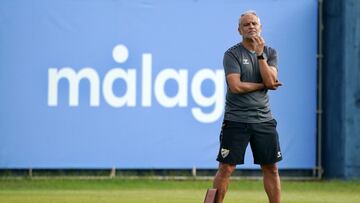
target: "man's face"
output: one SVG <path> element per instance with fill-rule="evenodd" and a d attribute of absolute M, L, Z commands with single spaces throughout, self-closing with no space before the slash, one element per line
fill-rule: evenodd
<path fill-rule="evenodd" d="M 250 39 L 256 36 L 260 35 L 261 30 L 261 26 L 259 20 L 257 16 L 250 14 L 248 14 L 241 17 L 241 21 L 238 30 L 243 37 L 244 38 L 250 38 Z"/>

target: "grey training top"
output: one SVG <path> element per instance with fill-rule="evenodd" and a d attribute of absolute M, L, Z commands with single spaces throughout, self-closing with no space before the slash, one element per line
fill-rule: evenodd
<path fill-rule="evenodd" d="M 233 94 L 228 87 L 227 89 L 225 111 L 224 120 L 228 120 L 233 121 L 249 123 L 256 123 L 265 122 L 273 119 L 271 113 L 269 105 L 269 99 L 267 93 L 267 89 L 265 89 L 253 92 L 241 94 Z M 262 83 L 262 80 L 256 53 L 253 53 L 248 50 L 240 43 L 238 43 L 226 51 L 224 55 L 223 64 L 226 77 L 229 73 L 239 73 L 241 82 Z M 275 50 L 269 47 L 265 46 L 264 51 L 269 66 L 273 66 L 277 68 L 277 55 Z"/>

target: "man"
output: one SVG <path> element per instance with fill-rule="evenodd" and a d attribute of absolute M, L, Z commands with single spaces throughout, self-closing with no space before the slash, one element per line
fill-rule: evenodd
<path fill-rule="evenodd" d="M 262 28 L 259 17 L 252 11 L 248 11 L 240 16 L 238 30 L 242 38 L 242 42 L 237 44 L 229 49 L 225 52 L 223 61 L 227 84 L 226 104 L 225 109 L 224 120 L 220 136 L 220 148 L 217 160 L 220 164 L 212 185 L 217 189 L 216 202 L 221 203 L 223 200 L 229 184 L 229 179 L 237 164 L 243 164 L 244 160 L 245 150 L 249 142 L 253 153 L 255 164 L 260 164 L 263 174 L 263 179 L 264 187 L 270 203 L 279 203 L 281 190 L 280 180 L 276 163 L 282 159 L 276 126 L 276 120 L 272 117 L 269 106 L 269 101 L 267 93 L 268 90 L 275 90 L 282 85 L 277 79 L 277 58 L 276 51 L 269 47 L 265 46 L 265 41 L 260 35 Z"/>

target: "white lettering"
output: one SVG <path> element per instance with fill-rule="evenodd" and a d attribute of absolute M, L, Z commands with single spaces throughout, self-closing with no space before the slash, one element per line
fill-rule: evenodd
<path fill-rule="evenodd" d="M 128 72 L 120 68 L 114 68 L 109 71 L 106 75 L 103 82 L 103 94 L 105 99 L 108 103 L 110 105 L 114 107 L 121 107 L 125 105 L 125 104 L 130 107 L 132 107 L 136 105 L 136 71 L 133 69 L 129 69 Z M 126 93 L 121 97 L 117 97 L 113 92 L 113 84 L 116 79 L 122 79 L 125 81 L 127 88 Z"/>
<path fill-rule="evenodd" d="M 149 52 L 142 55 L 141 96 L 141 107 L 152 107 L 152 88 L 154 84 L 154 95 L 158 103 L 164 107 L 168 108 L 179 107 L 188 107 L 188 87 L 189 83 L 188 70 L 184 69 L 177 70 L 170 68 L 161 70 L 155 77 L 154 81 L 152 81 L 152 56 Z M 224 106 L 224 75 L 223 70 L 215 70 L 204 68 L 195 73 L 191 82 L 191 94 L 193 99 L 198 106 L 191 108 L 191 113 L 196 120 L 203 123 L 209 123 L 214 122 L 221 117 Z M 61 79 L 67 79 L 69 84 L 69 106 L 79 106 L 79 84 L 82 79 L 87 79 L 90 84 L 90 106 L 100 106 L 100 80 L 97 71 L 90 67 L 81 68 L 77 73 L 70 67 L 65 67 L 61 69 L 53 68 L 49 68 L 48 73 L 48 106 L 58 106 L 58 84 Z M 102 84 L 103 97 L 108 104 L 113 107 L 118 108 L 125 106 L 130 107 L 135 107 L 137 102 L 136 100 L 137 74 L 136 69 L 125 69 L 117 67 L 109 70 L 105 75 Z M 124 63 L 128 57 L 128 50 L 126 46 L 121 44 L 115 46 L 113 50 L 113 60 L 119 63 Z M 205 80 L 209 80 L 214 83 L 214 90 L 213 94 L 209 96 L 205 96 L 202 91 L 202 85 Z M 126 85 L 125 93 L 120 96 L 115 94 L 113 90 L 120 87 L 114 86 L 115 80 L 123 80 Z M 178 87 L 175 95 L 169 96 L 165 90 L 166 84 L 170 80 L 174 80 Z M 208 109 L 213 109 L 209 112 L 208 113 Z"/>
<path fill-rule="evenodd" d="M 173 69 L 163 69 L 158 75 L 155 80 L 155 95 L 159 103 L 165 107 L 169 107 L 167 108 L 173 107 L 177 105 L 181 107 L 183 107 L 187 106 L 187 71 L 185 70 L 179 70 L 179 72 Z M 172 79 L 176 81 L 178 85 L 178 90 L 177 95 L 173 96 L 172 98 L 167 96 L 164 90 L 166 81 L 170 79 Z"/>
<path fill-rule="evenodd" d="M 150 107 L 151 105 L 151 98 L 152 80 L 152 58 L 151 54 L 143 54 L 142 59 L 143 57 L 142 66 L 142 106 L 146 107 Z"/>
<path fill-rule="evenodd" d="M 202 112 L 200 108 L 192 108 L 192 114 L 197 120 L 201 122 L 208 123 L 213 122 L 220 118 L 224 107 L 224 74 L 222 70 L 218 70 L 214 71 L 209 69 L 202 69 L 194 75 L 191 87 L 192 95 L 194 99 L 197 104 L 203 107 L 208 107 L 214 104 L 214 109 L 211 113 L 207 114 Z M 202 82 L 207 79 L 209 79 L 214 82 L 215 89 L 214 94 L 210 97 L 206 97 L 202 94 L 201 90 L 201 86 Z"/>
<path fill-rule="evenodd" d="M 99 77 L 96 71 L 91 68 L 83 68 L 76 74 L 74 70 L 68 67 L 65 67 L 60 70 L 53 68 L 49 68 L 48 73 L 48 106 L 58 106 L 58 84 L 60 79 L 65 78 L 69 81 L 69 106 L 78 106 L 79 102 L 79 84 L 80 80 L 85 78 L 89 80 L 90 84 L 90 106 L 99 106 L 100 101 L 99 84 Z"/>

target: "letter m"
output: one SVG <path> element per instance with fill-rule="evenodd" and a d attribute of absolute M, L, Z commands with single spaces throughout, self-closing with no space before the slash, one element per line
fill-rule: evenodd
<path fill-rule="evenodd" d="M 89 80 L 90 84 L 90 106 L 99 106 L 100 97 L 99 96 L 100 87 L 99 86 L 99 77 L 97 73 L 94 69 L 90 68 L 82 68 L 77 74 L 72 68 L 66 67 L 59 70 L 56 68 L 48 68 L 48 106 L 58 106 L 58 86 L 59 80 L 63 79 L 67 79 L 69 86 L 69 106 L 78 106 L 79 102 L 79 81 L 85 78 Z"/>

